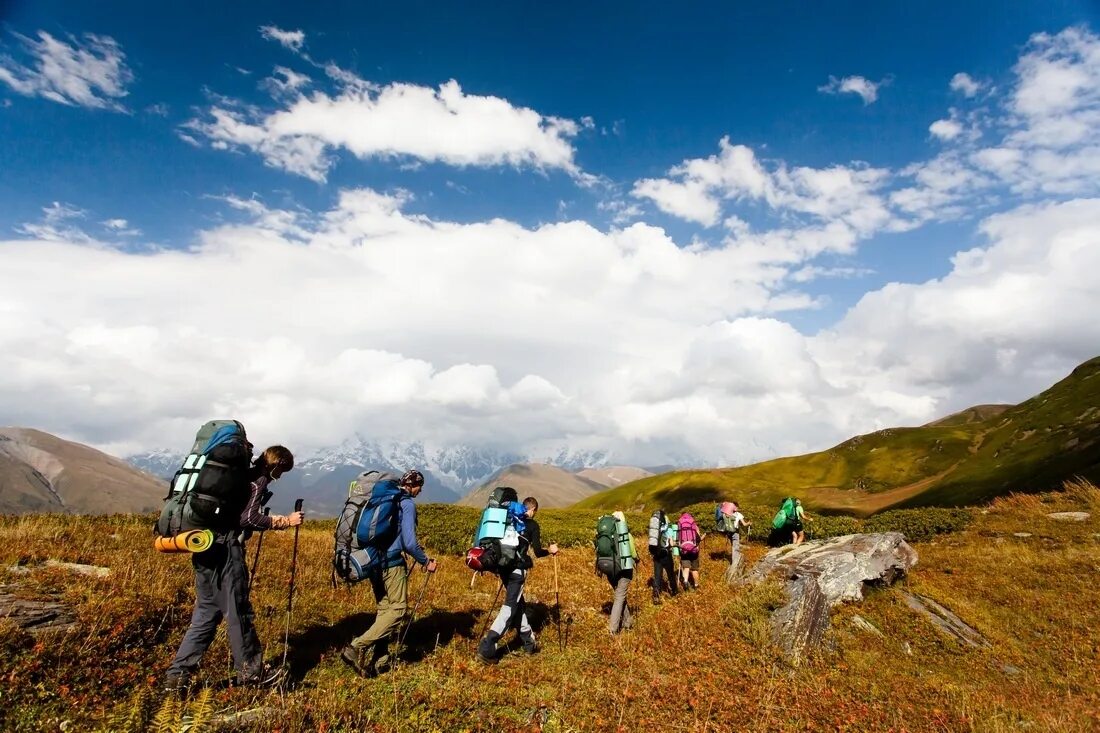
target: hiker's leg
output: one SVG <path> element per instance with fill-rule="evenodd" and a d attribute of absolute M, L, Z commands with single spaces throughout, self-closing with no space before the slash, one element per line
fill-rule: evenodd
<path fill-rule="evenodd" d="M 625 573 L 621 573 L 614 577 L 609 577 L 608 579 L 614 589 L 613 603 L 609 623 L 609 631 L 613 634 L 618 633 L 623 626 L 625 620 L 624 615 L 624 609 L 630 580 L 625 577 Z"/>
<path fill-rule="evenodd" d="M 505 584 L 505 600 L 490 629 L 499 636 L 503 635 L 511 624 L 516 623 L 517 609 L 521 601 L 525 577 L 525 572 L 521 570 L 515 570 L 506 577 Z"/>
<path fill-rule="evenodd" d="M 221 583 L 217 596 L 220 609 L 227 622 L 227 634 L 235 667 L 242 677 L 256 676 L 262 671 L 263 651 L 255 630 L 253 608 L 249 598 L 248 577 L 243 548 L 239 542 L 234 539 L 228 543 L 228 558 L 220 579 Z"/>
<path fill-rule="evenodd" d="M 373 660 L 367 664 L 375 671 L 379 671 L 389 663 L 389 644 L 391 635 L 399 628 L 407 610 L 407 570 L 404 564 L 382 570 L 380 574 L 375 574 L 371 580 L 377 602 L 377 611 L 374 623 L 366 632 L 352 641 L 352 647 L 357 650 L 369 648 L 373 649 Z"/>
<path fill-rule="evenodd" d="M 168 671 L 168 676 L 177 676 L 191 673 L 197 668 L 202 656 L 212 642 L 216 634 L 217 626 L 222 617 L 216 597 L 216 588 L 215 577 L 219 570 L 219 560 L 223 559 L 224 545 L 215 545 L 211 549 L 192 558 L 195 576 L 195 604 L 189 628 L 186 632 L 174 659 Z"/>
<path fill-rule="evenodd" d="M 659 602 L 662 585 L 662 568 L 660 555 L 656 552 L 651 552 L 651 559 L 653 567 L 652 590 L 654 602 Z"/>
<path fill-rule="evenodd" d="M 622 623 L 621 628 L 629 629 L 633 627 L 633 618 L 629 606 L 629 587 L 633 579 L 633 570 L 628 570 L 623 572 L 617 583 L 616 594 L 616 599 L 621 593 L 622 597 Z"/>

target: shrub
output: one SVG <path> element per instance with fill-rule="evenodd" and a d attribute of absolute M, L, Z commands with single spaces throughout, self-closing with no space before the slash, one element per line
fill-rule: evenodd
<path fill-rule="evenodd" d="M 974 518 L 970 509 L 925 507 L 925 508 L 890 510 L 869 518 L 863 522 L 865 532 L 875 532 L 894 531 L 901 532 L 909 542 L 929 540 L 936 535 L 964 530 Z"/>

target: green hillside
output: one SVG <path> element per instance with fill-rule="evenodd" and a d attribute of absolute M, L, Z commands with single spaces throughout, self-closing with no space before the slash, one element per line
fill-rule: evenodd
<path fill-rule="evenodd" d="M 955 506 L 978 503 L 1012 491 L 1039 491 L 1054 487 L 1074 476 L 1100 480 L 1100 360 L 1099 356 L 1077 367 L 1069 376 L 1037 396 L 1013 407 L 980 406 L 922 427 L 888 429 L 852 438 L 826 451 L 725 469 L 679 471 L 646 478 L 595 495 L 575 504 L 576 508 L 645 510 L 654 508 L 677 509 L 697 502 L 732 499 L 751 505 L 772 505 L 790 493 L 801 496 L 808 507 L 821 512 L 867 515 L 889 508 L 924 506 Z"/>

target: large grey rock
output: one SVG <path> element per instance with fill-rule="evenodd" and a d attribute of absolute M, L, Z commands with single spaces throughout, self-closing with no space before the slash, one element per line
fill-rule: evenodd
<path fill-rule="evenodd" d="M 905 575 L 918 561 L 917 554 L 899 532 L 850 535 L 773 550 L 760 560 L 749 575 L 749 582 L 758 582 L 774 574 L 784 579 L 789 602 L 772 615 L 773 638 L 790 662 L 797 663 L 814 647 L 821 643 L 829 623 L 829 608 L 845 602 L 861 601 L 866 585 L 888 585 Z"/>
<path fill-rule="evenodd" d="M 0 619 L 6 619 L 33 635 L 50 630 L 66 631 L 77 626 L 76 618 L 71 609 L 59 600 L 31 600 L 18 597 L 7 591 L 15 589 L 11 586 L 0 586 Z"/>

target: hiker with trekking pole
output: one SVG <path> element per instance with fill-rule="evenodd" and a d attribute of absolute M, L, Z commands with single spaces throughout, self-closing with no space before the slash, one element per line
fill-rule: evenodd
<path fill-rule="evenodd" d="M 398 480 L 386 474 L 366 471 L 358 480 L 372 483 L 359 510 L 350 512 L 359 516 L 359 525 L 352 533 L 355 541 L 348 539 L 347 556 L 341 546 L 341 524 L 337 526 L 336 573 L 349 582 L 369 580 L 377 605 L 376 617 L 372 625 L 342 650 L 340 658 L 361 676 L 372 677 L 386 673 L 394 667 L 390 647 L 391 639 L 400 628 L 408 611 L 408 579 L 410 571 L 406 564 L 405 555 L 409 556 L 430 574 L 437 570 L 437 562 L 427 556 L 416 535 L 417 513 L 414 500 L 423 490 L 424 477 L 420 471 L 410 469 Z M 376 538 L 370 534 L 375 529 L 385 530 L 377 537 L 389 541 L 381 545 L 372 544 Z M 353 505 L 354 496 L 350 496 L 347 505 Z M 364 572 L 357 576 L 358 569 Z"/>
<path fill-rule="evenodd" d="M 194 469 L 198 478 L 197 491 L 184 490 L 180 514 L 188 518 L 189 526 L 203 525 L 213 534 L 213 542 L 208 549 L 191 555 L 195 576 L 195 605 L 190 624 L 166 676 L 165 691 L 181 694 L 188 689 L 202 657 L 214 639 L 219 622 L 224 618 L 238 684 L 253 686 L 271 685 L 281 679 L 282 670 L 264 663 L 262 647 L 255 630 L 253 610 L 249 596 L 250 584 L 243 543 L 254 531 L 281 530 L 299 526 L 304 519 L 301 510 L 285 516 L 265 514 L 261 507 L 271 497 L 270 484 L 292 469 L 295 461 L 290 451 L 279 445 L 268 447 L 250 467 L 251 448 L 239 423 L 230 423 L 214 433 L 202 455 L 215 457 L 200 469 Z"/>
<path fill-rule="evenodd" d="M 482 525 L 502 519 L 504 524 L 499 539 L 490 535 L 499 534 L 480 525 L 475 540 L 486 540 L 487 544 L 472 548 L 467 554 L 467 565 L 473 569 L 494 572 L 499 576 L 505 593 L 504 602 L 493 622 L 478 644 L 477 658 L 489 665 L 498 662 L 498 642 L 511 626 L 516 628 L 526 654 L 534 654 L 541 650 L 527 616 L 524 587 L 528 572 L 535 565 L 528 552 L 533 552 L 536 558 L 556 556 L 559 550 L 556 543 L 551 543 L 547 549 L 542 547 L 540 526 L 534 518 L 538 510 L 538 501 L 533 497 L 526 497 L 522 503 L 515 501 L 515 491 L 509 487 L 498 487 L 487 510 L 483 514 Z"/>

